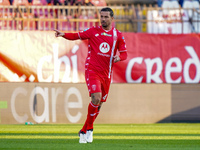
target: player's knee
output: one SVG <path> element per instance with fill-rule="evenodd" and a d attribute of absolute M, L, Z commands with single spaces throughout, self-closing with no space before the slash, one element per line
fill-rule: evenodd
<path fill-rule="evenodd" d="M 101 101 L 101 94 L 92 94 L 92 103 L 95 105 L 99 105 Z"/>
<path fill-rule="evenodd" d="M 94 105 L 99 105 L 101 100 L 100 98 L 94 98 L 93 97 L 92 102 Z"/>

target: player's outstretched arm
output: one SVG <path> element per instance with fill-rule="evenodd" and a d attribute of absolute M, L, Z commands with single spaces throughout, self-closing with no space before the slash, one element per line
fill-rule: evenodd
<path fill-rule="evenodd" d="M 66 34 L 62 32 L 55 29 L 54 28 L 55 33 L 55 37 L 62 37 Z"/>
<path fill-rule="evenodd" d="M 78 33 L 65 33 L 58 30 L 54 29 L 55 33 L 55 36 L 58 37 L 62 37 L 68 40 L 76 40 L 81 38 L 79 36 Z"/>

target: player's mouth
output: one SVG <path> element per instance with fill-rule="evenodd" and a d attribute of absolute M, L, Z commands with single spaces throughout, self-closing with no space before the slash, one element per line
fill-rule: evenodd
<path fill-rule="evenodd" d="M 106 24 L 106 22 L 104 21 L 102 21 L 101 24 Z"/>

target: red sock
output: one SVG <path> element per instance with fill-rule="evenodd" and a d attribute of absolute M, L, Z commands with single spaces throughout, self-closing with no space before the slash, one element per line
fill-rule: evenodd
<path fill-rule="evenodd" d="M 96 117 L 96 114 L 98 110 L 98 106 L 100 105 L 94 105 L 91 101 L 88 106 L 88 111 L 87 118 L 83 127 L 81 131 L 85 132 L 85 134 L 87 130 L 92 129 L 93 129 L 93 123 Z"/>
<path fill-rule="evenodd" d="M 96 119 L 99 114 L 100 110 L 98 110 L 95 116 L 95 121 Z"/>

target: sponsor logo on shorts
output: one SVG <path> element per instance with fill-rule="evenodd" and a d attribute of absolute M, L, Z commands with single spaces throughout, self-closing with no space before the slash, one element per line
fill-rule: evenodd
<path fill-rule="evenodd" d="M 92 90 L 95 91 L 96 89 L 96 85 L 92 85 Z"/>

